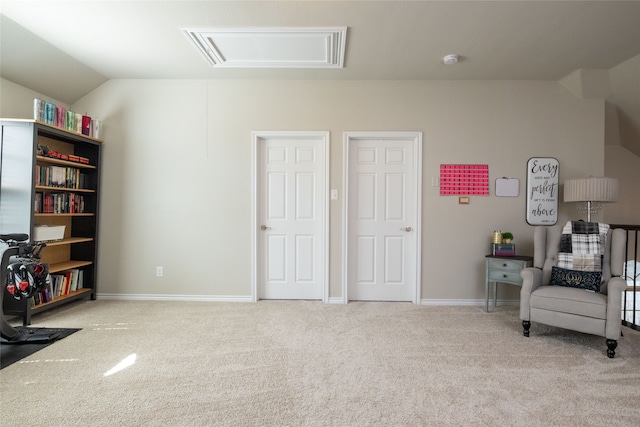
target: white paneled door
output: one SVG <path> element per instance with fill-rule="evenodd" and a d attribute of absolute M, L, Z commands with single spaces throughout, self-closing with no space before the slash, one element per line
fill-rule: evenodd
<path fill-rule="evenodd" d="M 385 301 L 408 301 L 419 302 L 420 253 L 421 133 L 345 133 L 346 181 L 346 264 L 345 281 L 349 300 Z"/>
<path fill-rule="evenodd" d="M 256 204 L 254 225 L 255 229 L 255 285 L 256 299 L 324 299 L 326 283 L 327 183 L 328 132 L 254 132 L 256 164 Z"/>

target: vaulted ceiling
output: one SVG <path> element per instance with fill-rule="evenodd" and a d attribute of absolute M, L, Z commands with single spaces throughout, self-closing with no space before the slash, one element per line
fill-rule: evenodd
<path fill-rule="evenodd" d="M 608 69 L 640 53 L 640 2 L 633 1 L 313 1 L 119 1 L 0 0 L 0 76 L 67 103 L 72 103 L 109 79 L 271 79 L 380 80 L 558 80 L 578 69 Z M 340 27 L 347 26 L 344 67 L 330 69 L 212 68 L 180 29 L 186 27 Z M 460 54 L 460 61 L 454 66 L 443 65 L 442 57 L 451 53 Z"/>

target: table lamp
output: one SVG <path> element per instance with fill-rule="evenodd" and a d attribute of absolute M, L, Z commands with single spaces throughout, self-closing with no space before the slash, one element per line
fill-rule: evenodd
<path fill-rule="evenodd" d="M 618 180 L 613 178 L 603 177 L 589 177 L 587 178 L 568 180 L 564 182 L 564 202 L 578 202 L 577 209 L 582 212 L 586 211 L 588 216 L 587 222 L 591 222 L 591 214 L 596 212 L 601 209 L 603 203 L 613 202 L 617 201 L 618 195 Z"/>

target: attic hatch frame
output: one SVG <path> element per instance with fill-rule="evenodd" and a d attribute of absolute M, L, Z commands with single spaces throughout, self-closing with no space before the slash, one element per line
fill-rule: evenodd
<path fill-rule="evenodd" d="M 244 28 L 182 28 L 183 32 L 213 68 L 314 68 L 318 69 L 333 68 L 344 68 L 344 61 L 347 27 L 248 27 Z"/>

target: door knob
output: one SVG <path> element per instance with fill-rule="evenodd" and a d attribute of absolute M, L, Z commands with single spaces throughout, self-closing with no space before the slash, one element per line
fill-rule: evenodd
<path fill-rule="evenodd" d="M 407 232 L 411 232 L 412 231 L 412 227 L 408 226 L 407 227 L 400 229 L 405 231 Z"/>
<path fill-rule="evenodd" d="M 264 231 L 264 230 L 268 230 L 272 228 L 270 227 L 269 227 L 263 224 L 264 225 L 261 225 L 260 229 Z"/>

